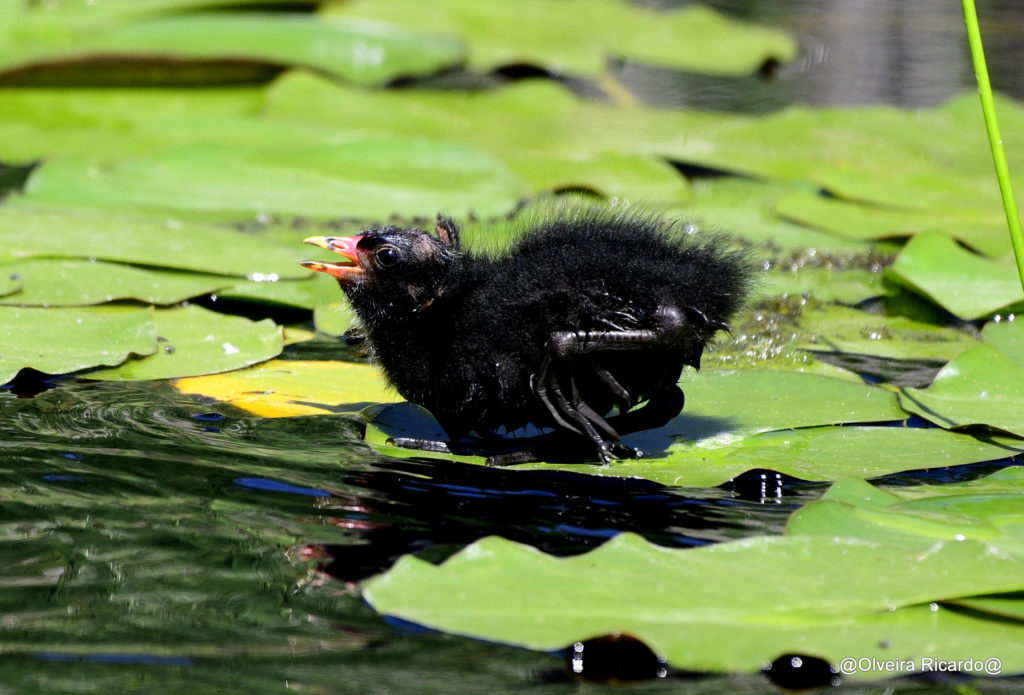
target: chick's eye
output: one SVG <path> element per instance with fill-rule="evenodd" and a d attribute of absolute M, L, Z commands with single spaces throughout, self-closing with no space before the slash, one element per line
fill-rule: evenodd
<path fill-rule="evenodd" d="M 398 262 L 400 255 L 399 251 L 395 248 L 391 246 L 384 246 L 376 251 L 375 257 L 379 266 L 384 267 L 388 267 L 393 265 Z"/>

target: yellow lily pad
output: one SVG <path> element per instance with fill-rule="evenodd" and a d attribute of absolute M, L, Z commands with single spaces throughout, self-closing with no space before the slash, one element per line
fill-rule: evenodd
<path fill-rule="evenodd" d="M 400 397 L 388 386 L 382 373 L 376 367 L 360 363 L 337 361 L 296 361 L 273 360 L 250 368 L 218 374 L 178 379 L 173 384 L 183 394 L 204 396 L 229 403 L 262 417 L 283 417 L 359 410 L 372 403 L 400 401 Z"/>

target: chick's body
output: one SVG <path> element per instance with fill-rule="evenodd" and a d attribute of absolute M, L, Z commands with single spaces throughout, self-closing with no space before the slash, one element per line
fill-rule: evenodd
<path fill-rule="evenodd" d="M 340 277 L 389 381 L 403 397 L 430 410 L 454 441 L 475 429 L 482 434 L 502 427 L 509 430 L 531 423 L 542 426 L 572 427 L 574 436 L 584 433 L 537 389 L 545 384 L 565 397 L 572 415 L 578 407 L 604 416 L 616 405 L 621 412 L 675 385 L 684 363 L 697 367 L 705 344 L 742 302 L 749 273 L 736 255 L 712 244 L 695 242 L 658 217 L 580 211 L 536 224 L 505 250 L 492 256 L 459 250 L 457 229 L 449 221 L 438 239 L 417 231 L 388 228 L 366 233 L 358 243 L 366 252 L 353 254 L 364 269 L 353 282 Z M 400 273 L 365 262 L 377 247 L 404 245 L 421 248 L 420 270 Z M 667 316 L 674 317 L 675 330 L 663 331 Z"/>

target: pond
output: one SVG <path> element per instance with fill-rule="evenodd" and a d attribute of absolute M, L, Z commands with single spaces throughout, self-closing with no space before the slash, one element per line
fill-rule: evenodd
<path fill-rule="evenodd" d="M 589 466 L 492 467 L 370 443 L 374 428 L 351 402 L 375 403 L 378 386 L 333 412 L 269 418 L 164 380 L 102 380 L 26 372 L 0 389 L 2 648 L 1 682 L 14 692 L 277 692 L 288 690 L 323 692 L 764 692 L 773 688 L 759 672 L 718 676 L 668 667 L 630 638 L 533 650 L 428 630 L 412 619 L 384 618 L 367 603 L 360 585 L 410 554 L 436 564 L 494 535 L 561 557 L 579 557 L 628 531 L 661 548 L 692 549 L 792 532 L 794 513 L 821 498 L 839 476 L 813 463 L 802 478 L 773 447 L 767 427 L 752 425 L 748 434 L 763 436 L 764 464 L 739 464 L 735 475 L 689 465 L 693 478 L 623 477 Z M 815 107 L 877 105 L 936 107 L 974 87 L 958 4 L 929 1 L 751 3 L 723 0 L 708 4 L 727 16 L 775 27 L 798 37 L 800 55 L 744 77 L 683 72 L 633 59 L 612 61 L 611 88 L 569 74 L 561 80 L 583 98 L 613 101 L 624 84 L 630 103 L 748 116 L 774 113 L 794 103 Z M 979 485 L 979 493 L 993 493 L 985 476 L 1021 468 L 1020 431 L 995 422 L 997 433 L 971 436 L 962 458 L 915 438 L 922 432 L 952 436 L 926 420 L 931 401 L 899 410 L 889 401 L 834 423 L 881 422 L 886 433 L 854 450 L 870 483 L 889 492 L 929 485 Z M 733 330 L 735 341 L 711 353 L 705 367 L 749 366 L 751 355 L 798 361 L 786 312 L 800 312 L 808 300 L 797 293 L 756 306 Z M 773 262 L 850 270 L 850 282 L 816 296 L 878 310 L 856 292 L 874 286 L 900 246 L 887 236 L 851 251 L 846 240 L 813 253 L 779 251 Z M 1008 0 L 986 8 L 983 24 L 993 82 L 1004 94 L 1024 100 L 1024 8 Z M 861 358 L 853 348 L 820 360 L 820 375 L 845 366 L 870 385 L 924 387 L 959 349 Z M 278 299 L 254 304 L 255 289 L 231 292 L 214 283 L 190 305 L 312 331 L 312 305 Z M 980 342 L 982 319 L 1020 303 L 998 299 L 964 307 L 935 289 L 927 315 L 936 322 L 923 343 Z M 906 679 L 838 685 L 848 692 L 1017 692 L 1021 678 L 973 680 L 959 674 L 934 673 Z M 226 206 L 203 211 L 199 201 L 182 219 L 224 224 L 255 238 L 254 229 L 298 245 L 308 221 L 283 213 L 268 223 Z M 279 358 L 286 365 L 325 360 L 366 363 L 363 352 L 322 329 L 313 340 L 287 342 Z M 28 205 L 75 207 L 81 202 L 59 187 L 62 180 L 103 179 L 101 174 L 82 176 L 71 158 L 65 170 L 33 181 L 24 192 Z M 802 670 L 782 651 L 771 676 L 781 686 L 820 686 L 838 679 L 806 653 Z M 846 308 L 822 308 L 810 303 L 804 316 L 815 316 L 815 334 L 854 342 L 865 333 Z M 513 82 L 537 70 L 518 65 L 485 75 L 457 70 L 423 78 L 422 84 L 444 87 Z M 1006 594 L 1009 614 L 987 607 L 983 596 L 956 608 L 963 613 L 993 611 L 1020 631 L 1020 587 L 1001 582 L 998 566 L 984 594 Z M 745 408 L 777 419 L 786 407 L 767 403 L 788 397 L 783 382 L 743 383 Z M 737 606 L 777 600 L 751 569 L 732 594 Z M 721 170 L 700 158 L 676 164 L 697 185 L 715 186 Z M 98 132 L 115 132 L 128 121 L 67 106 Z M 3 150 L 5 189 L 20 189 L 24 160 Z M 154 180 L 130 169 L 110 185 L 130 197 Z M 200 182 L 209 173 L 190 156 L 158 162 L 162 175 L 180 165 Z M 608 602 L 631 601 L 614 564 L 608 572 Z M 695 382 L 684 414 L 703 413 L 699 394 L 714 391 L 715 381 Z M 322 166 L 314 129 L 300 154 L 312 169 Z M 349 213 L 322 224 L 347 229 L 377 215 Z M 669 463 L 684 469 L 693 453 L 665 441 Z M 154 137 L 185 140 L 170 116 L 154 128 Z M 1007 507 L 1006 537 L 1021 530 L 1021 510 Z M 284 76 L 276 107 L 288 113 L 287 88 L 306 88 Z M 228 127 L 218 131 L 210 119 L 211 141 L 233 142 Z M 230 176 L 237 159 L 217 160 L 217 177 Z M 211 267 L 185 267 L 197 274 L 215 274 L 220 257 L 206 257 Z M 69 128 L 52 137 L 76 155 Z M 426 146 L 415 156 L 442 159 L 451 153 Z M 30 146 L 0 131 L 0 148 Z M 885 468 L 887 459 L 916 455 L 919 462 Z M 179 347 L 205 331 L 184 325 Z M 492 201 L 506 194 L 499 180 L 483 194 Z M 484 157 L 469 176 L 491 176 Z M 759 549 L 768 567 L 775 559 L 771 543 Z M 887 332 L 922 330 L 908 319 Z M 300 142 L 298 131 L 281 131 L 286 143 Z M 827 402 L 834 392 L 799 391 Z M 581 654 L 585 680 L 571 673 Z M 516 575 L 481 579 L 497 586 Z M 148 189 L 131 201 L 145 209 Z M 970 247 L 987 252 L 990 235 Z M 158 260 L 125 260 L 150 269 Z M 28 209 L 14 194 L 4 204 Z M 110 250 L 88 255 L 115 262 Z M 907 261 L 898 271 L 917 278 Z M 848 498 L 872 496 L 859 487 Z M 779 567 L 793 559 L 779 550 Z"/>

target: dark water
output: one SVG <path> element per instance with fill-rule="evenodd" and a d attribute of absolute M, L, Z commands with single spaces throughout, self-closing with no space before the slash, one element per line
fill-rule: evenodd
<path fill-rule="evenodd" d="M 178 394 L 165 384 L 106 384 L 64 379 L 48 383 L 22 382 L 0 393 L 0 692 L 274 692 L 288 690 L 323 693 L 588 692 L 611 690 L 612 686 L 580 682 L 567 674 L 567 654 L 543 654 L 429 633 L 383 621 L 359 600 L 352 583 L 385 569 L 404 552 L 438 560 L 486 534 L 499 534 L 563 555 L 583 552 L 621 531 L 634 531 L 661 545 L 683 547 L 781 531 L 790 512 L 821 494 L 823 487 L 755 474 L 720 489 L 685 490 L 639 481 L 596 479 L 584 475 L 487 469 L 430 458 L 396 460 L 379 456 L 359 441 L 360 420 L 353 415 L 268 420 Z M 740 2 L 723 0 L 712 4 L 730 14 L 787 28 L 802 39 L 804 55 L 768 76 L 716 81 L 628 64 L 617 67 L 618 76 L 648 102 L 761 112 L 795 102 L 826 104 L 869 103 L 931 105 L 972 86 L 958 3 L 948 0 Z M 1024 9 L 1014 2 L 984 3 L 982 20 L 996 87 L 1024 97 Z M 709 678 L 671 673 L 668 678 L 615 686 L 615 692 L 757 693 L 772 689 L 760 675 Z M 963 692 L 958 684 L 902 681 L 840 690 L 867 693 Z M 976 692 L 1017 692 L 1020 681 L 994 680 L 971 684 Z M 888 480 L 895 485 L 934 480 L 936 474 L 905 474 Z M 332 345 L 291 348 L 289 354 L 324 357 Z M 947 479 L 980 475 L 988 469 L 968 468 L 939 473 Z M 613 649 L 608 662 L 630 658 Z"/>

